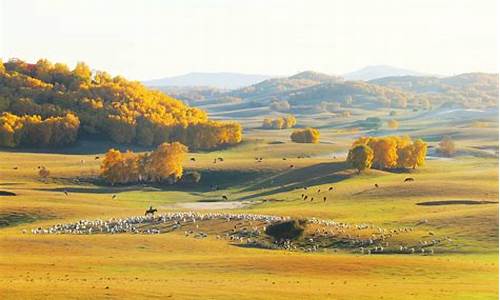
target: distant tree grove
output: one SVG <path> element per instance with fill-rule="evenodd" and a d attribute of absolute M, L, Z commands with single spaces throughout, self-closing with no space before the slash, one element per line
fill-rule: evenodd
<path fill-rule="evenodd" d="M 119 184 L 143 182 L 162 182 L 173 183 L 182 177 L 183 171 L 182 162 L 187 154 L 187 147 L 177 142 L 172 143 L 164 143 L 160 145 L 152 153 L 137 154 L 130 151 L 123 153 L 118 150 L 112 149 L 107 152 L 101 165 L 101 177 L 111 184 Z"/>
<path fill-rule="evenodd" d="M 297 123 L 296 118 L 292 115 L 288 115 L 290 116 L 283 117 L 279 117 L 275 119 L 270 118 L 266 118 L 264 119 L 262 127 L 266 129 L 282 129 L 293 128 L 296 124 Z"/>
<path fill-rule="evenodd" d="M 180 142 L 194 150 L 215 148 L 222 145 L 238 144 L 242 138 L 242 129 L 240 124 L 235 122 L 210 121 L 205 111 L 187 106 L 180 101 L 155 90 L 150 90 L 137 81 L 129 81 L 120 76 L 112 77 L 106 72 L 92 72 L 85 63 L 78 63 L 72 71 L 64 64 L 58 63 L 54 64 L 43 58 L 34 65 L 17 59 L 12 59 L 5 63 L 0 62 L 0 111 L 10 113 L 2 115 L 0 122 L 0 146 L 15 147 L 19 145 L 32 145 L 61 146 L 75 141 L 80 133 L 91 135 L 105 135 L 115 142 L 123 144 L 136 144 L 144 146 L 158 145 L 167 142 Z M 42 139 L 29 130 L 43 132 Z M 42 143 L 36 139 L 50 140 L 46 143 Z M 61 136 L 61 131 L 69 131 Z"/>
<path fill-rule="evenodd" d="M 292 132 L 290 137 L 293 142 L 300 143 L 318 143 L 319 141 L 320 135 L 319 130 L 318 130 L 314 128 L 306 128 L 304 129 L 299 129 L 295 130 Z"/>
<path fill-rule="evenodd" d="M 349 152 L 347 160 L 359 171 L 371 167 L 380 169 L 403 168 L 415 168 L 424 164 L 427 151 L 427 144 L 420 139 L 413 141 L 407 136 L 389 136 L 385 137 L 362 137 L 354 142 Z"/>

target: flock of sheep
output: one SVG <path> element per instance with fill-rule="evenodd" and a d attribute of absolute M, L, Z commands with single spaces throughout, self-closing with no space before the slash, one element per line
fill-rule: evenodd
<path fill-rule="evenodd" d="M 392 237 L 414 231 L 414 227 L 402 227 L 394 229 L 387 229 L 368 224 L 353 224 L 341 223 L 330 220 L 312 218 L 306 219 L 307 225 L 303 237 L 297 240 L 284 240 L 269 242 L 269 237 L 263 233 L 269 225 L 289 220 L 289 217 L 254 214 L 221 213 L 217 212 L 206 213 L 190 211 L 186 212 L 171 212 L 155 216 L 151 214 L 144 216 L 135 216 L 124 218 L 114 218 L 107 220 L 81 220 L 75 223 L 65 224 L 57 224 L 47 228 L 38 227 L 31 230 L 32 234 L 74 234 L 78 235 L 132 233 L 137 234 L 162 234 L 183 228 L 185 237 L 204 238 L 208 237 L 208 233 L 199 229 L 202 227 L 209 230 L 218 239 L 226 239 L 230 241 L 250 246 L 310 252 L 322 251 L 328 249 L 348 249 L 363 254 L 371 254 L 392 253 L 409 254 L 420 253 L 429 255 L 434 253 L 433 247 L 438 245 L 444 241 L 452 241 L 448 238 L 442 239 L 423 240 L 412 246 L 390 241 Z M 217 226 L 211 226 L 205 222 L 218 221 Z M 28 233 L 24 229 L 22 233 Z"/>

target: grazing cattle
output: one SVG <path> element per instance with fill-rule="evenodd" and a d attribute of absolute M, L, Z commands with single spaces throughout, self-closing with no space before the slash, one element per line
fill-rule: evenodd
<path fill-rule="evenodd" d="M 329 186 L 329 191 L 331 191 L 335 188 L 332 186 L 330 188 Z"/>
<path fill-rule="evenodd" d="M 310 201 L 312 202 L 314 199 L 312 196 Z"/>
<path fill-rule="evenodd" d="M 192 157 L 191 159 L 190 157 L 190 161 L 196 161 L 196 158 Z"/>
<path fill-rule="evenodd" d="M 18 167 L 15 167 L 12 169 L 17 170 L 18 170 Z"/>
<path fill-rule="evenodd" d="M 115 195 L 114 193 L 112 196 L 112 199 L 116 199 L 117 197 L 116 193 Z"/>
<path fill-rule="evenodd" d="M 284 157 L 281 159 L 284 160 L 284 161 L 288 159 Z"/>
<path fill-rule="evenodd" d="M 215 157 L 213 161 L 214 164 L 217 163 L 217 159 Z"/>
<path fill-rule="evenodd" d="M 415 179 L 411 177 L 407 177 L 409 178 L 405 178 L 404 181 L 405 182 L 411 182 L 415 181 Z"/>
<path fill-rule="evenodd" d="M 327 198 L 325 197 L 323 197 L 323 201 L 326 202 Z"/>
<path fill-rule="evenodd" d="M 154 215 L 157 211 L 157 209 L 154 209 L 151 205 L 150 208 L 145 211 L 145 216 L 150 215 Z"/>
<path fill-rule="evenodd" d="M 304 200 L 307 200 L 308 198 L 307 194 L 305 197 L 304 195 Z"/>
<path fill-rule="evenodd" d="M 222 162 L 225 160 L 221 157 L 216 158 L 221 162 Z"/>
<path fill-rule="evenodd" d="M 307 190 L 307 187 L 305 186 L 302 188 L 305 190 Z"/>
<path fill-rule="evenodd" d="M 223 195 L 222 198 L 224 200 L 228 200 L 228 197 L 225 195 Z"/>
<path fill-rule="evenodd" d="M 97 160 L 101 158 L 99 156 L 95 156 L 95 160 Z"/>
<path fill-rule="evenodd" d="M 380 186 L 378 184 L 374 184 L 375 188 L 378 188 Z"/>
<path fill-rule="evenodd" d="M 317 193 L 320 193 L 321 191 L 321 189 L 318 189 Z"/>
<path fill-rule="evenodd" d="M 290 168 L 294 168 L 294 165 L 290 165 Z"/>
<path fill-rule="evenodd" d="M 64 194 L 67 196 L 69 196 L 69 193 L 65 190 L 64 189 Z"/>

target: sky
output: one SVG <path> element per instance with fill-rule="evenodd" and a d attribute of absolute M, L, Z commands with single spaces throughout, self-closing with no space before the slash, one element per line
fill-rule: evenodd
<path fill-rule="evenodd" d="M 370 65 L 390 65 L 427 73 L 449 75 L 467 72 L 498 72 L 498 9 L 496 0 L 307 0 L 300 1 L 286 0 L 94 0 L 0 0 L 0 57 L 4 60 L 14 57 L 33 62 L 43 58 L 73 66 L 77 61 L 84 61 L 94 69 L 105 70 L 114 75 L 120 74 L 132 79 L 144 80 L 195 72 L 234 72 L 273 75 L 290 75 L 301 71 L 310 70 L 338 75 Z"/>

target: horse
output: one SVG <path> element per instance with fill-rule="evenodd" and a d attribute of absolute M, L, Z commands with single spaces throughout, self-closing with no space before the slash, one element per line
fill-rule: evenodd
<path fill-rule="evenodd" d="M 145 216 L 149 215 L 153 215 L 154 217 L 154 215 L 157 211 L 157 209 L 152 208 L 152 206 L 150 206 L 150 208 L 145 211 Z"/>

